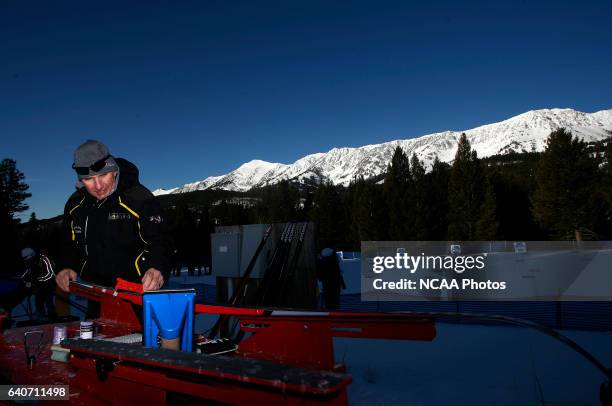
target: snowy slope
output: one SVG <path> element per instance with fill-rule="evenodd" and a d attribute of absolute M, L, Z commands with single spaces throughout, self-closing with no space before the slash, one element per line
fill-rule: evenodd
<path fill-rule="evenodd" d="M 441 161 L 449 162 L 453 160 L 460 134 L 465 132 L 472 146 L 477 152 L 479 157 L 484 157 L 512 152 L 543 151 L 547 137 L 554 129 L 565 128 L 571 130 L 573 134 L 587 141 L 596 141 L 608 137 L 612 128 L 612 109 L 591 113 L 585 113 L 569 109 L 541 109 L 527 112 L 504 121 L 462 131 L 447 131 L 414 138 L 399 140 L 356 148 L 334 148 L 326 153 L 318 153 L 305 156 L 292 164 L 272 163 L 259 160 L 255 160 L 245 163 L 235 170 L 225 175 L 209 177 L 203 180 L 167 190 L 159 189 L 153 192 L 157 195 L 188 192 L 196 190 L 215 189 L 222 189 L 234 191 L 246 191 L 252 188 L 276 183 L 285 179 L 302 181 L 311 178 L 322 180 L 329 180 L 333 183 L 347 185 L 356 176 L 370 177 L 378 175 L 385 171 L 396 146 L 400 145 L 409 156 L 415 153 L 428 167 L 437 156 Z"/>

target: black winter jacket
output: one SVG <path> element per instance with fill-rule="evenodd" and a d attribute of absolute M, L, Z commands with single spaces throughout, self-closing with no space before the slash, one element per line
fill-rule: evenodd
<path fill-rule="evenodd" d="M 114 287 L 118 277 L 134 282 L 139 282 L 149 268 L 155 268 L 161 271 L 166 282 L 169 276 L 168 255 L 168 247 L 165 230 L 165 222 L 159 205 L 150 191 L 139 183 L 137 166 L 124 159 L 115 158 L 120 170 L 117 189 L 105 199 L 99 201 L 88 193 L 84 187 L 77 190 L 69 199 L 65 207 L 62 257 L 59 262 L 58 270 L 69 268 L 74 269 L 83 281 Z"/>

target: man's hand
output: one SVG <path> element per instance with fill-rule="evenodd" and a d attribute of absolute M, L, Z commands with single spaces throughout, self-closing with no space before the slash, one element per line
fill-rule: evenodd
<path fill-rule="evenodd" d="M 143 290 L 147 291 L 148 290 L 159 290 L 162 286 L 164 282 L 164 279 L 160 271 L 154 268 L 149 268 L 145 273 L 142 279 L 143 286 Z"/>
<path fill-rule="evenodd" d="M 75 271 L 69 268 L 61 270 L 56 276 L 56 282 L 60 289 L 66 292 L 69 292 L 69 281 L 77 281 L 77 275 Z"/>

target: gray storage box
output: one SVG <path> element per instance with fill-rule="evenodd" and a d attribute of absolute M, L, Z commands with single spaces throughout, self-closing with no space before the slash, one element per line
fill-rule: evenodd
<path fill-rule="evenodd" d="M 250 225 L 242 225 L 242 230 L 241 259 L 240 266 L 240 276 L 244 275 L 247 267 L 264 236 L 267 225 L 261 224 L 252 224 Z M 265 247 L 260 253 L 255 263 L 250 275 L 251 278 L 262 278 L 264 274 L 265 270 L 267 254 L 267 247 Z M 271 241 L 268 239 L 266 246 L 270 246 Z"/>
<path fill-rule="evenodd" d="M 212 274 L 216 276 L 225 277 L 230 277 L 235 278 L 240 277 L 241 240 L 241 233 L 216 233 L 211 234 L 212 256 Z"/>
<path fill-rule="evenodd" d="M 217 232 L 211 235 L 212 266 L 211 273 L 216 276 L 223 277 L 231 277 L 235 278 L 243 276 L 248 266 L 264 236 L 268 225 L 264 224 L 251 224 L 242 226 L 221 227 L 217 228 Z M 250 278 L 263 278 L 270 255 L 274 248 L 276 237 L 273 228 L 272 234 L 262 249 L 258 257 L 250 274 Z"/>

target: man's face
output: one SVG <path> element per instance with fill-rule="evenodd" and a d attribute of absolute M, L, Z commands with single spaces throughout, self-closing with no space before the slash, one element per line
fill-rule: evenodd
<path fill-rule="evenodd" d="M 81 181 L 85 187 L 88 193 L 94 197 L 98 200 L 102 200 L 112 193 L 115 179 L 117 172 L 110 172 L 85 178 L 81 179 Z"/>

